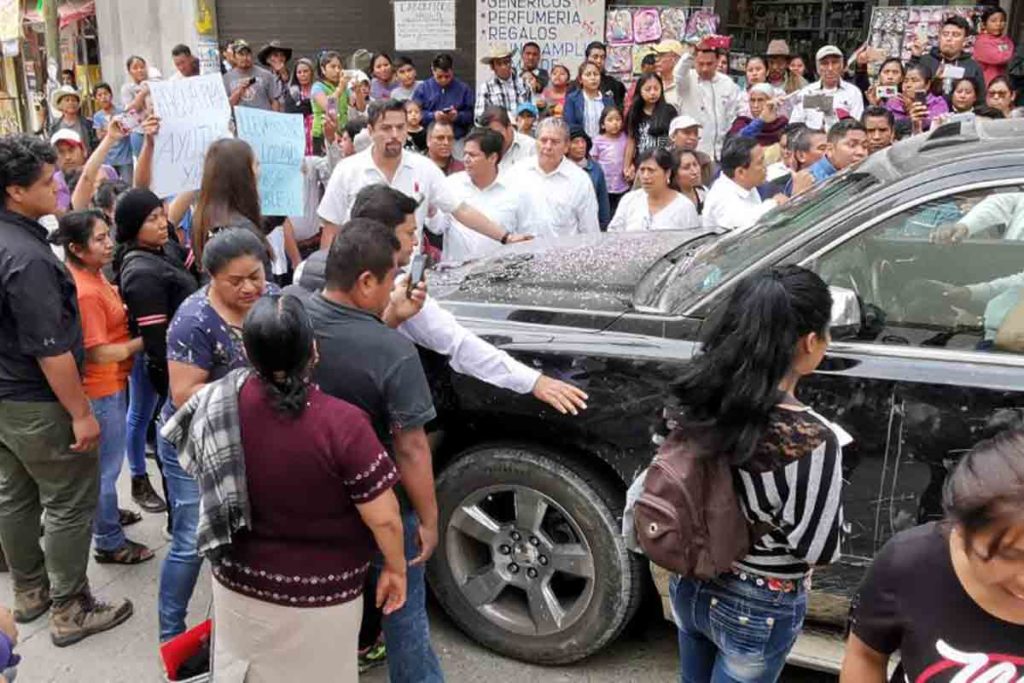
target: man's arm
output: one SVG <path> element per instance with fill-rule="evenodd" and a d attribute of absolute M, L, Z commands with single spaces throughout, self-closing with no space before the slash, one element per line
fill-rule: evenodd
<path fill-rule="evenodd" d="M 150 114 L 142 124 L 142 131 L 144 135 L 143 144 L 135 168 L 133 180 L 134 187 L 148 189 L 152 181 L 152 173 L 155 144 L 155 137 L 159 132 L 160 118 Z"/>
<path fill-rule="evenodd" d="M 673 76 L 679 96 L 681 97 L 689 93 L 690 81 L 690 76 L 692 69 L 692 57 L 688 54 L 681 57 L 674 68 L 673 72 Z"/>
<path fill-rule="evenodd" d="M 420 543 L 420 554 L 409 564 L 423 564 L 429 559 L 437 545 L 437 535 L 438 513 L 431 453 L 424 428 L 421 426 L 407 429 L 394 429 L 392 433 L 396 460 L 403 485 L 420 521 L 419 537 Z"/>
<path fill-rule="evenodd" d="M 70 447 L 71 451 L 80 452 L 92 451 L 97 445 L 100 435 L 100 427 L 93 414 L 87 397 L 85 393 L 74 357 L 70 351 L 56 356 L 37 358 L 37 361 L 51 388 L 58 400 L 71 417 L 75 441 Z"/>
<path fill-rule="evenodd" d="M 454 316 L 428 297 L 422 310 L 399 326 L 398 331 L 416 344 L 449 358 L 449 363 L 453 370 L 492 385 L 523 395 L 532 393 L 537 399 L 550 405 L 563 414 L 575 414 L 586 407 L 587 394 L 574 386 L 548 377 L 516 360 L 506 353 L 472 333 L 459 323 Z"/>
<path fill-rule="evenodd" d="M 473 125 L 474 119 L 474 110 L 475 104 L 474 91 L 465 85 L 462 90 L 462 98 L 461 102 L 457 107 L 457 111 L 455 124 L 462 127 L 469 127 Z"/>
<path fill-rule="evenodd" d="M 339 164 L 332 172 L 317 210 L 322 225 L 321 242 L 321 249 L 328 249 L 338 232 L 339 226 L 346 221 L 348 213 L 347 196 L 343 174 L 344 164 Z"/>
<path fill-rule="evenodd" d="M 467 227 L 479 233 L 499 242 L 508 232 L 500 225 L 490 219 L 481 212 L 463 201 L 451 214 L 454 218 Z M 512 238 L 517 236 L 512 235 L 508 241 L 513 241 Z"/>
<path fill-rule="evenodd" d="M 89 208 L 98 183 L 98 177 L 104 161 L 111 147 L 117 142 L 124 138 L 125 133 L 116 121 L 111 121 L 107 129 L 107 133 L 87 160 L 83 168 L 81 177 L 71 197 L 71 208 L 77 210 L 81 210 Z"/>

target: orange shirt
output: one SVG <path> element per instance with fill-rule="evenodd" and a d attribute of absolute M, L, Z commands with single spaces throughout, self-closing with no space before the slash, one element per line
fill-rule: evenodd
<path fill-rule="evenodd" d="M 115 343 L 124 343 L 130 340 L 127 313 L 121 298 L 116 290 L 101 273 L 93 273 L 68 263 L 68 268 L 75 280 L 85 347 L 87 351 L 98 346 Z M 83 384 L 85 392 L 90 399 L 99 399 L 124 390 L 127 386 L 127 379 L 131 371 L 133 359 L 129 358 L 121 362 L 101 363 L 86 362 Z"/>

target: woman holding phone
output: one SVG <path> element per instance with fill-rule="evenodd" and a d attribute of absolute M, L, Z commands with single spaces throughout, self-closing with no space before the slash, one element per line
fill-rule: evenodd
<path fill-rule="evenodd" d="M 317 156 L 324 156 L 326 152 L 324 129 L 325 118 L 330 118 L 336 131 L 342 129 L 347 122 L 348 102 L 347 80 L 343 71 L 341 54 L 334 51 L 327 51 L 322 54 L 319 60 L 319 69 L 318 80 L 312 87 L 311 92 L 313 120 L 311 130 L 313 154 Z"/>
<path fill-rule="evenodd" d="M 910 121 L 912 132 L 914 134 L 930 130 L 932 120 L 949 112 L 948 105 L 945 98 L 932 92 L 932 74 L 926 66 L 919 64 L 908 66 L 902 85 L 902 97 L 889 99 L 885 105 L 893 114 L 897 121 Z"/>

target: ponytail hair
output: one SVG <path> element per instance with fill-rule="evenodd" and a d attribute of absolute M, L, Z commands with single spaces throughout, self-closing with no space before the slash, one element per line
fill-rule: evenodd
<path fill-rule="evenodd" d="M 246 316 L 243 326 L 243 341 L 248 360 L 267 389 L 276 411 L 294 418 L 301 415 L 307 403 L 314 350 L 314 334 L 311 322 L 299 299 L 290 295 L 260 297 Z"/>
<path fill-rule="evenodd" d="M 795 348 L 799 338 L 813 332 L 825 336 L 830 323 L 832 299 L 827 286 L 817 274 L 798 266 L 789 265 L 774 268 L 747 276 L 737 284 L 721 312 L 713 316 L 703 342 L 703 352 L 691 362 L 673 389 L 687 424 L 708 430 L 717 451 L 729 455 L 732 464 L 739 465 L 750 459 L 769 424 L 770 415 L 780 398 L 778 386 L 791 369 Z"/>

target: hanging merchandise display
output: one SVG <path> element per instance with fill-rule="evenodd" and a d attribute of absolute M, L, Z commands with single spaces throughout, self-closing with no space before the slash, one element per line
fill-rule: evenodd
<path fill-rule="evenodd" d="M 608 45 L 605 70 L 628 84 L 640 73 L 642 60 L 647 54 L 653 54 L 653 47 L 661 41 L 674 40 L 684 43 L 695 43 L 705 36 L 716 34 L 720 19 L 710 8 L 694 7 L 617 6 L 608 10 L 606 18 L 606 41 Z"/>
<path fill-rule="evenodd" d="M 900 58 L 905 61 L 912 57 L 911 47 L 919 39 L 927 43 L 926 51 L 938 45 L 938 36 L 943 22 L 947 16 L 956 15 L 965 18 L 973 27 L 972 35 L 968 37 L 967 47 L 970 51 L 981 24 L 980 16 L 984 7 L 913 6 L 911 7 L 874 7 L 871 18 L 869 44 L 885 52 L 887 56 Z"/>

